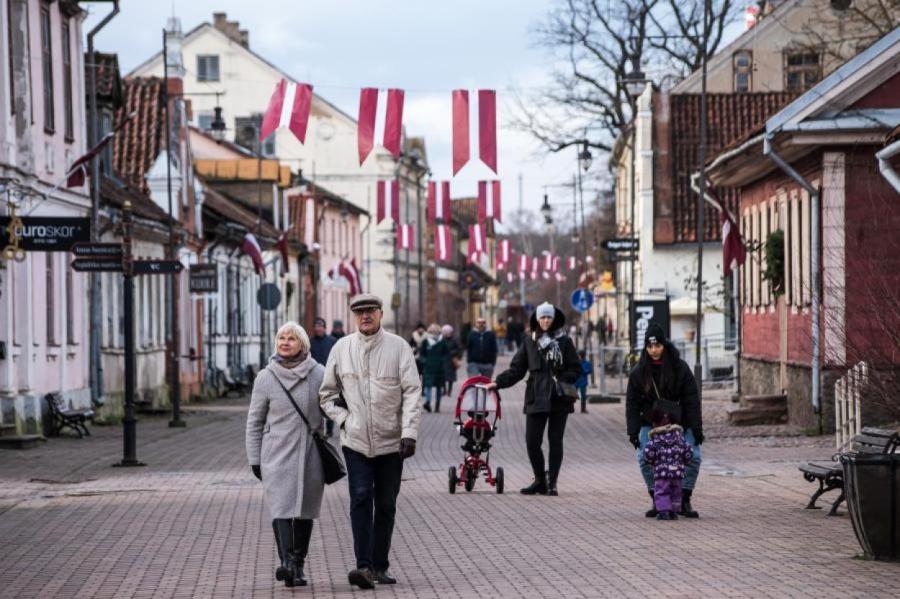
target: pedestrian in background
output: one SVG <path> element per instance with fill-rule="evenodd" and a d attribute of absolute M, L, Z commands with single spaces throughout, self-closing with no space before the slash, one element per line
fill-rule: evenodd
<path fill-rule="evenodd" d="M 685 467 L 693 458 L 692 448 L 684 440 L 682 427 L 677 423 L 677 416 L 657 409 L 652 412 L 651 420 L 654 426 L 649 433 L 649 440 L 643 451 L 644 462 L 653 467 L 654 489 L 654 506 L 659 520 L 675 520 L 682 504 L 682 484 L 685 474 Z"/>
<path fill-rule="evenodd" d="M 397 580 L 388 574 L 389 554 L 404 460 L 414 456 L 419 422 L 421 389 L 412 349 L 405 340 L 382 329 L 382 301 L 375 295 L 361 294 L 354 297 L 350 305 L 357 325 L 357 332 L 339 340 L 333 349 L 326 368 L 320 394 L 320 405 L 325 414 L 338 424 L 347 468 L 350 497 L 350 513 L 356 568 L 348 573 L 350 584 L 366 589 L 374 588 L 375 583 L 394 584 Z"/>
<path fill-rule="evenodd" d="M 467 343 L 467 372 L 470 377 L 480 375 L 491 378 L 496 363 L 498 348 L 496 336 L 493 331 L 488 330 L 486 320 L 480 317 L 476 319 L 475 328 L 469 332 Z"/>
<path fill-rule="evenodd" d="M 431 412 L 431 400 L 433 395 L 435 401 L 434 412 L 440 412 L 440 404 L 444 388 L 446 368 L 446 364 L 449 358 L 449 348 L 442 335 L 440 326 L 434 322 L 427 328 L 427 333 L 419 351 L 423 365 L 423 384 L 425 399 L 423 407 L 427 412 Z"/>
<path fill-rule="evenodd" d="M 409 339 L 409 344 L 412 348 L 418 372 L 421 378 L 423 370 L 423 365 L 420 353 L 421 346 L 426 334 L 426 328 L 423 322 L 416 323 L 416 325 Z"/>
<path fill-rule="evenodd" d="M 579 350 L 578 354 L 580 362 L 581 372 L 576 381 L 575 385 L 579 393 L 581 404 L 581 413 L 587 413 L 586 405 L 587 401 L 587 393 L 586 393 L 589 381 L 589 377 L 592 371 L 592 365 L 590 361 L 586 359 L 586 355 L 584 350 Z"/>
<path fill-rule="evenodd" d="M 448 355 L 445 364 L 445 385 L 444 396 L 448 397 L 452 397 L 453 386 L 457 379 L 457 371 L 461 363 L 462 349 L 460 344 L 453 334 L 454 330 L 451 325 L 446 324 L 441 328 L 441 333 L 448 347 Z"/>
<path fill-rule="evenodd" d="M 573 412 L 577 394 L 574 385 L 581 371 L 581 366 L 573 342 L 565 333 L 565 316 L 561 310 L 546 302 L 538 306 L 531 318 L 531 333 L 512 359 L 509 368 L 497 376 L 494 382 L 486 387 L 503 389 L 510 387 L 528 375 L 524 401 L 526 445 L 534 476 L 534 481 L 520 492 L 526 495 L 542 494 L 558 496 L 557 483 L 563 457 L 563 439 L 568 414 Z M 547 432 L 549 448 L 549 472 L 545 472 L 545 462 L 542 447 L 545 428 Z"/>
<path fill-rule="evenodd" d="M 321 461 L 311 430 L 321 430 L 323 421 L 319 408 L 318 394 L 324 371 L 323 367 L 309 356 L 310 341 L 304 329 L 292 321 L 281 326 L 276 335 L 275 354 L 255 379 L 247 419 L 245 435 L 246 452 L 252 472 L 263 484 L 264 492 L 272 523 L 280 563 L 274 577 L 289 587 L 306 585 L 304 571 L 314 520 L 319 517 L 324 485 Z M 308 427 L 298 410 L 302 411 L 309 423 Z"/>
<path fill-rule="evenodd" d="M 696 382 L 690 367 L 681 359 L 677 348 L 666 338 L 664 330 L 657 322 L 650 322 L 645 334 L 645 346 L 638 363 L 630 373 L 626 395 L 626 411 L 627 433 L 630 441 L 636 449 L 638 462 L 649 496 L 654 497 L 654 468 L 646 461 L 644 453 L 652 426 L 651 413 L 656 409 L 674 413 L 684 430 L 684 440 L 692 447 L 692 458 L 686 469 L 683 483 L 681 507 L 679 514 L 689 518 L 696 518 L 700 515 L 693 510 L 691 500 L 699 473 L 702 458 L 700 448 L 703 441 L 701 405 Z M 656 517 L 658 513 L 655 502 L 645 514 L 648 517 Z"/>
<path fill-rule="evenodd" d="M 344 325 L 341 320 L 333 320 L 331 335 L 335 340 L 337 340 L 345 336 Z"/>
<path fill-rule="evenodd" d="M 314 333 L 310 340 L 310 354 L 315 361 L 324 366 L 327 362 L 328 357 L 336 340 L 334 337 L 326 333 L 326 321 L 320 317 L 314 319 Z M 332 437 L 334 422 L 327 418 L 326 423 L 326 437 Z"/>

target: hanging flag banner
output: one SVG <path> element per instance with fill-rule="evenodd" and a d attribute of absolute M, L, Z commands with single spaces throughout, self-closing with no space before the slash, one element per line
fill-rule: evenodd
<path fill-rule="evenodd" d="M 257 275 L 263 275 L 265 272 L 265 268 L 260 247 L 256 238 L 253 234 L 248 232 L 245 235 L 241 243 L 240 248 L 242 252 L 250 257 Z"/>
<path fill-rule="evenodd" d="M 495 90 L 478 90 L 479 152 L 479 157 L 493 172 L 497 173 L 497 137 L 496 94 Z M 452 95 L 452 114 L 453 176 L 470 160 L 470 107 L 468 90 L 453 90 Z"/>
<path fill-rule="evenodd" d="M 535 280 L 539 277 L 540 259 L 536 256 L 532 258 L 531 280 Z"/>
<path fill-rule="evenodd" d="M 527 272 L 529 263 L 529 256 L 522 254 L 519 257 L 519 266 L 518 270 L 521 274 Z"/>
<path fill-rule="evenodd" d="M 127 125 L 136 114 L 136 112 L 132 112 L 125 117 L 113 130 L 105 134 L 87 153 L 76 159 L 70 167 L 66 174 L 66 180 L 65 184 L 67 188 L 76 187 L 83 185 L 88 174 L 88 167 L 92 159 L 101 152 L 104 148 L 115 136 L 121 129 Z"/>
<path fill-rule="evenodd" d="M 316 220 L 314 196 L 307 196 L 305 200 L 304 215 L 304 243 L 311 252 L 315 242 L 315 226 Z"/>
<path fill-rule="evenodd" d="M 281 234 L 273 247 L 278 250 L 282 261 L 282 271 L 280 276 L 284 277 L 289 270 L 288 251 L 288 232 L 286 231 L 281 233 Z"/>
<path fill-rule="evenodd" d="M 483 223 L 489 218 L 501 223 L 501 211 L 500 180 L 495 181 L 478 181 L 478 219 L 479 223 Z"/>
<path fill-rule="evenodd" d="M 486 252 L 485 227 L 482 225 L 476 224 L 474 225 L 469 225 L 469 236 L 468 259 L 469 263 L 476 262 L 482 254 Z"/>
<path fill-rule="evenodd" d="M 544 272 L 553 272 L 554 258 L 553 254 L 547 253 L 544 257 Z"/>
<path fill-rule="evenodd" d="M 450 181 L 442 181 L 439 186 L 437 181 L 429 181 L 427 193 L 427 216 L 429 224 L 434 225 L 436 220 L 443 222 L 449 222 L 451 218 Z"/>
<path fill-rule="evenodd" d="M 567 258 L 567 267 L 569 271 L 575 270 L 577 266 L 577 260 L 575 256 L 571 256 Z"/>
<path fill-rule="evenodd" d="M 435 228 L 435 261 L 441 263 L 447 263 L 451 262 L 451 250 L 452 238 L 450 226 L 443 224 L 438 224 Z"/>
<path fill-rule="evenodd" d="M 498 241 L 496 250 L 497 254 L 496 259 L 497 269 L 504 270 L 506 266 L 511 260 L 510 243 L 508 239 Z"/>
<path fill-rule="evenodd" d="M 305 143 L 305 139 L 312 101 L 312 85 L 286 81 L 283 77 L 276 86 L 263 117 L 260 129 L 260 140 L 263 140 L 278 128 L 287 127 L 301 143 Z"/>
<path fill-rule="evenodd" d="M 358 149 L 360 166 L 362 165 L 374 147 L 375 140 L 381 138 L 383 147 L 398 159 L 400 155 L 400 147 L 404 98 L 404 91 L 399 89 L 380 90 L 376 88 L 361 88 L 360 95 L 358 129 Z M 382 130 L 379 137 L 379 126 Z M 380 94 L 383 99 L 379 100 Z"/>
<path fill-rule="evenodd" d="M 347 280 L 349 284 L 349 294 L 353 296 L 358 294 L 362 291 L 359 272 L 354 259 L 349 262 L 346 259 L 341 261 L 337 268 L 337 274 L 341 276 Z"/>
<path fill-rule="evenodd" d="M 397 231 L 397 245 L 398 249 L 405 249 L 409 250 L 414 249 L 414 226 L 411 224 L 399 224 Z"/>
<path fill-rule="evenodd" d="M 559 271 L 560 261 L 560 257 L 558 256 L 553 257 L 551 272 L 556 273 Z"/>
<path fill-rule="evenodd" d="M 399 223 L 399 181 L 396 179 L 390 181 L 390 195 L 386 193 L 386 181 L 378 181 L 376 185 L 377 207 L 376 224 L 380 224 L 385 218 L 390 217 L 395 223 Z"/>

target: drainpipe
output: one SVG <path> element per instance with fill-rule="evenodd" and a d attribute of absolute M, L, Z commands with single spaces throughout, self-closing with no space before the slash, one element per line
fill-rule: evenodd
<path fill-rule="evenodd" d="M 90 273 L 90 297 L 89 320 L 90 324 L 89 347 L 90 359 L 89 378 L 93 405 L 98 406 L 103 405 L 103 372 L 101 358 L 101 298 L 102 298 L 100 273 Z M 88 147 L 93 147 L 99 139 L 99 128 L 96 91 L 96 58 L 93 41 L 96 34 L 113 18 L 119 13 L 119 1 L 114 0 L 112 11 L 103 18 L 87 35 L 87 50 L 90 67 L 88 74 L 90 121 Z M 91 241 L 96 242 L 100 240 L 99 220 L 100 206 L 100 189 L 99 154 L 91 160 L 90 192 L 91 196 Z"/>
<path fill-rule="evenodd" d="M 819 363 L 820 347 L 820 316 L 819 312 L 820 302 L 819 265 L 820 243 L 820 192 L 815 188 L 775 152 L 771 142 L 773 134 L 769 132 L 764 139 L 763 154 L 769 158 L 779 166 L 781 170 L 793 179 L 809 193 L 811 202 L 811 222 L 810 249 L 812 300 L 812 323 L 811 327 L 812 339 L 812 403 L 814 411 L 819 417 L 819 432 L 822 432 L 820 392 L 820 367 Z"/>
<path fill-rule="evenodd" d="M 876 153 L 876 158 L 879 164 L 879 169 L 882 175 L 899 194 L 900 192 L 900 176 L 890 163 L 890 158 L 900 153 L 900 140 L 897 140 Z"/>

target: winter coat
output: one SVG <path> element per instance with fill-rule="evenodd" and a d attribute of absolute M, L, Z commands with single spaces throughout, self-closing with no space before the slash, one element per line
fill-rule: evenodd
<path fill-rule="evenodd" d="M 315 335 L 310 338 L 310 355 L 320 364 L 324 366 L 327 362 L 328 357 L 333 346 L 336 342 L 336 339 L 330 335 L 324 335 L 320 337 Z"/>
<path fill-rule="evenodd" d="M 540 334 L 536 332 L 526 338 L 512 359 L 509 368 L 497 376 L 495 381 L 500 389 L 511 387 L 527 375 L 524 408 L 526 414 L 557 412 L 573 413 L 575 401 L 557 396 L 554 376 L 558 381 L 574 384 L 581 372 L 581 363 L 573 343 L 564 333 L 565 315 L 556 307 L 556 313 L 549 331 L 550 335 L 555 337 L 563 357 L 563 365 L 553 373 L 550 366 L 538 344 Z M 531 323 L 531 331 L 541 331 L 536 318 L 532 314 Z"/>
<path fill-rule="evenodd" d="M 448 349 L 447 359 L 445 362 L 445 369 L 444 382 L 455 382 L 457 379 L 457 368 L 454 364 L 454 359 L 459 360 L 462 354 L 462 350 L 460 344 L 453 336 L 445 339 Z"/>
<path fill-rule="evenodd" d="M 423 366 L 423 387 L 442 387 L 445 381 L 446 364 L 449 359 L 449 350 L 447 342 L 441 337 L 433 344 L 427 336 L 419 348 L 419 353 Z"/>
<path fill-rule="evenodd" d="M 672 379 L 659 387 L 659 391 L 663 399 L 678 402 L 681 408 L 680 423 L 685 430 L 692 429 L 696 440 L 701 444 L 703 439 L 701 405 L 695 380 L 690 368 L 679 356 L 678 350 L 667 340 L 664 347 L 673 364 Z M 626 411 L 627 433 L 629 437 L 637 437 L 642 426 L 652 426 L 650 415 L 657 397 L 652 385 L 649 390 L 645 390 L 641 363 L 630 372 L 626 396 Z"/>
<path fill-rule="evenodd" d="M 324 478 L 318 450 L 308 428 L 279 384 L 279 380 L 291 393 L 295 401 L 314 429 L 322 430 L 323 422 L 318 403 L 318 393 L 323 377 L 324 367 L 309 357 L 296 367 L 288 369 L 273 361 L 257 375 L 253 386 L 247 419 L 245 439 L 249 465 L 260 465 L 266 501 L 272 519 L 293 518 L 313 519 L 319 516 L 324 486 Z"/>
<path fill-rule="evenodd" d="M 685 474 L 685 466 L 693 459 L 693 450 L 684 440 L 682 426 L 671 424 L 651 429 L 649 441 L 644 449 L 644 458 L 647 464 L 653 466 L 653 473 L 654 479 L 683 479 Z"/>
<path fill-rule="evenodd" d="M 469 334 L 467 340 L 467 360 L 469 363 L 490 364 L 495 364 L 497 359 L 498 347 L 495 332 L 488 330 L 481 332 L 474 329 Z"/>
<path fill-rule="evenodd" d="M 398 452 L 401 438 L 417 439 L 420 412 L 421 386 L 412 350 L 406 341 L 382 329 L 371 336 L 357 332 L 340 339 L 333 348 L 325 369 L 323 383 L 320 389 L 319 399 L 323 412 L 341 428 L 341 442 L 343 446 L 370 457 Z M 342 397 L 347 407 L 340 406 Z"/>

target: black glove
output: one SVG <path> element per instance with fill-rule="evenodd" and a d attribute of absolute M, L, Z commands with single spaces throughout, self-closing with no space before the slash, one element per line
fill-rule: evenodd
<path fill-rule="evenodd" d="M 261 469 L 260 465 L 251 465 L 251 469 L 253 473 L 253 474 L 257 479 L 261 481 L 262 480 Z"/>
<path fill-rule="evenodd" d="M 629 440 L 632 445 L 633 445 L 635 449 L 639 449 L 640 447 L 640 441 L 638 435 L 633 435 L 635 436 L 629 436 Z"/>
<path fill-rule="evenodd" d="M 703 433 L 702 430 L 695 430 L 694 433 L 694 439 L 697 446 L 701 445 L 704 441 L 705 438 Z"/>
<path fill-rule="evenodd" d="M 399 448 L 400 457 L 405 460 L 405 459 L 410 458 L 415 454 L 416 448 L 416 440 L 408 438 L 402 438 L 400 442 L 400 450 Z"/>

